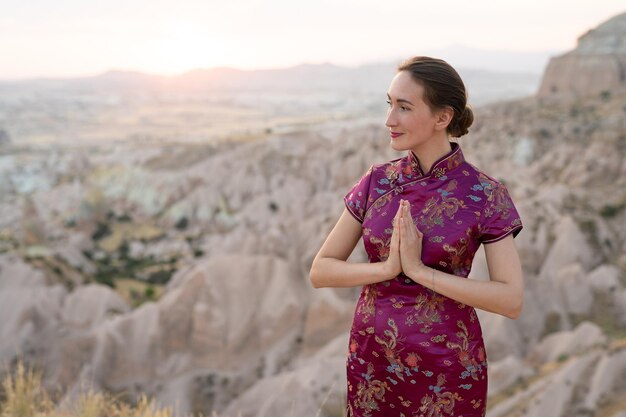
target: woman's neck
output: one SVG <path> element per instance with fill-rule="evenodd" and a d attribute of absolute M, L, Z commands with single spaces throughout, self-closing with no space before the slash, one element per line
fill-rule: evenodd
<path fill-rule="evenodd" d="M 434 163 L 441 158 L 452 151 L 452 147 L 447 137 L 443 137 L 443 139 L 434 139 L 425 143 L 419 147 L 413 148 L 412 150 L 417 157 L 421 168 L 424 174 L 429 173 Z"/>

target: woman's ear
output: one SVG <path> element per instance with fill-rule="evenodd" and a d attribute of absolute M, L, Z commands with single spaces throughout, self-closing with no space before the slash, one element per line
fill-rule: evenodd
<path fill-rule="evenodd" d="M 436 130 L 442 130 L 446 129 L 451 122 L 454 115 L 454 110 L 450 107 L 446 106 L 437 112 L 437 120 L 435 126 Z"/>

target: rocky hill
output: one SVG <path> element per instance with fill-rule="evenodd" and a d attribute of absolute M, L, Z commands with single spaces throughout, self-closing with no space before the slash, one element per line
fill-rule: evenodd
<path fill-rule="evenodd" d="M 581 97 L 598 94 L 610 94 L 617 90 L 626 90 L 626 12 L 610 19 L 579 37 L 577 47 L 573 50 L 562 55 L 551 59 L 543 77 L 539 91 L 539 96 L 543 97 L 554 96 L 570 96 Z"/>
<path fill-rule="evenodd" d="M 8 159 L 21 170 L 5 170 L 5 184 L 14 184 L 0 205 L 5 252 L 0 263 L 2 326 L 0 353 L 5 362 L 18 352 L 46 368 L 47 383 L 71 395 L 79 390 L 81 378 L 93 381 L 97 387 L 131 396 L 142 390 L 157 396 L 164 405 L 177 403 L 181 411 L 221 411 L 228 414 L 275 416 L 277 410 L 294 408 L 296 414 L 340 415 L 346 336 L 354 306 L 356 290 L 313 290 L 306 281 L 309 264 L 343 207 L 340 198 L 370 163 L 392 158 L 382 127 L 332 125 L 257 141 L 210 146 L 183 145 L 151 149 L 126 144 L 107 149 L 15 150 Z M 477 109 L 477 126 L 461 141 L 469 160 L 508 183 L 526 226 L 516 241 L 523 259 L 527 292 L 524 312 L 517 321 L 479 311 L 490 361 L 490 406 L 494 415 L 508 415 L 533 403 L 525 415 L 576 415 L 573 410 L 619 407 L 617 400 L 626 364 L 623 360 L 626 317 L 626 186 L 624 95 L 583 101 L 544 104 L 537 98 Z M 148 298 L 136 309 L 110 264 L 161 266 L 174 274 L 157 299 Z M 44 165 L 50 179 L 21 183 L 16 180 Z M 482 252 L 473 265 L 472 277 L 488 277 Z M 96 283 L 109 270 L 117 290 Z M 149 283 L 150 273 L 137 267 L 134 279 Z M 548 413 L 556 395 L 563 400 L 558 412 Z M 17 186 L 30 190 L 27 197 L 12 193 Z M 103 223 L 110 233 L 101 239 L 96 233 Z M 558 388 L 558 393 L 542 388 L 547 384 Z M 360 246 L 353 259 L 364 259 Z"/>
<path fill-rule="evenodd" d="M 44 370 L 46 386 L 63 398 L 74 398 L 85 385 L 112 392 L 131 401 L 144 391 L 182 413 L 218 411 L 220 416 L 268 417 L 298 415 L 341 416 L 344 398 L 347 334 L 359 289 L 312 289 L 307 279 L 311 261 L 344 207 L 341 198 L 370 164 L 400 156 L 390 150 L 383 125 L 354 119 L 328 122 L 252 140 L 193 145 L 125 142 L 68 146 L 4 144 L 0 151 L 0 360 L 9 368 L 18 355 Z M 522 257 L 526 292 L 524 310 L 516 321 L 478 309 L 489 361 L 488 416 L 547 417 L 615 417 L 626 411 L 626 122 L 626 92 L 617 89 L 608 94 L 531 97 L 476 109 L 476 124 L 460 142 L 468 160 L 507 184 L 526 227 L 515 240 Z M 483 251 L 478 251 L 470 278 L 487 279 L 488 273 Z M 359 244 L 351 260 L 366 260 Z"/>

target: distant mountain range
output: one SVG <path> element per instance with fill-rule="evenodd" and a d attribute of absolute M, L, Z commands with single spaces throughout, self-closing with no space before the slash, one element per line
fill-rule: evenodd
<path fill-rule="evenodd" d="M 161 93 L 204 94 L 216 92 L 288 93 L 328 91 L 339 94 L 374 94 L 383 96 L 395 72 L 396 63 L 387 62 L 360 66 L 355 68 L 343 67 L 331 64 L 305 64 L 282 69 L 244 70 L 228 68 L 196 69 L 177 76 L 161 76 L 132 71 L 112 70 L 96 76 L 65 79 L 38 79 L 7 82 L 0 82 L 0 89 L 35 89 L 41 93 L 48 91 L 62 91 L 78 93 L 118 92 Z M 535 94 L 540 81 L 540 75 L 533 73 L 514 73 L 458 68 L 467 86 L 474 105 Z"/>
<path fill-rule="evenodd" d="M 379 92 L 387 87 L 401 58 L 353 67 L 340 66 L 329 63 L 319 64 L 304 64 L 291 67 L 274 69 L 246 70 L 224 67 L 205 69 L 194 69 L 176 76 L 164 76 L 133 71 L 113 70 L 94 76 L 70 78 L 31 79 L 0 82 L 1 85 L 14 84 L 36 84 L 43 87 L 48 86 L 75 89 L 128 89 L 194 92 L 222 90 L 287 90 L 292 91 L 329 89 L 342 91 Z M 459 70 L 464 79 L 471 85 L 473 80 L 481 80 L 479 84 L 484 85 L 503 82 L 501 86 L 522 85 L 520 92 L 534 92 L 539 82 L 540 75 L 553 52 L 536 52 L 530 53 L 491 51 L 480 50 L 457 45 L 442 49 L 421 52 L 423 54 L 446 59 Z M 497 91 L 502 89 L 496 85 Z"/>

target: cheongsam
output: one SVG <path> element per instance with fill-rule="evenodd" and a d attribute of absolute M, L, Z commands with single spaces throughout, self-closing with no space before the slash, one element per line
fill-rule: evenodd
<path fill-rule="evenodd" d="M 352 417 L 484 417 L 486 412 L 487 386 L 487 359 L 480 322 L 474 308 L 447 297 L 413 281 L 402 273 L 393 279 L 363 286 L 355 310 L 347 352 L 347 416 Z M 388 258 L 393 227 L 392 223 L 401 199 L 409 200 L 413 221 L 423 234 L 421 261 L 429 267 L 464 278 L 468 277 L 474 256 L 480 245 L 495 242 L 512 233 L 514 237 L 522 230 L 522 222 L 505 185 L 466 161 L 458 143 L 451 142 L 452 150 L 435 162 L 428 173 L 424 173 L 415 154 L 411 151 L 404 157 L 371 166 L 344 197 L 347 209 L 362 225 L 362 238 L 369 262 L 381 262 Z"/>

